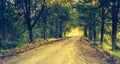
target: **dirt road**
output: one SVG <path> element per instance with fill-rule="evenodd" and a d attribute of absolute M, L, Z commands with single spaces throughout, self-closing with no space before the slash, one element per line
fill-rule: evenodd
<path fill-rule="evenodd" d="M 74 37 L 64 40 L 56 42 L 52 44 L 44 45 L 46 46 L 41 46 L 37 48 L 30 51 L 26 51 L 28 52 L 22 54 L 14 59 L 12 59 L 5 63 L 6 64 L 107 64 L 104 60 L 96 58 L 91 56 L 90 58 L 85 55 L 83 51 L 86 49 L 78 49 L 77 45 L 76 47 L 77 40 L 80 38 L 78 37 Z M 88 61 L 89 60 L 91 61 Z"/>

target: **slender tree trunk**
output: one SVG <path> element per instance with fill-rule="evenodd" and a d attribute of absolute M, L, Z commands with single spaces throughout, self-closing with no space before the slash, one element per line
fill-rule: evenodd
<path fill-rule="evenodd" d="M 63 28 L 62 26 L 63 22 L 61 20 L 60 23 L 60 32 L 59 37 L 62 38 L 62 34 L 63 30 L 62 32 Z"/>
<path fill-rule="evenodd" d="M 43 18 L 42 16 L 43 22 L 43 36 L 44 40 L 48 40 L 46 38 L 46 31 L 47 19 L 46 12 L 47 14 L 47 9 L 46 5 L 45 0 L 43 0 L 43 10 L 42 14 Z"/>
<path fill-rule="evenodd" d="M 93 26 L 94 29 L 93 30 L 94 40 L 94 44 L 96 44 L 96 23 L 95 18 L 96 14 L 93 14 L 93 24 L 94 28 Z"/>
<path fill-rule="evenodd" d="M 93 20 L 94 22 L 93 17 L 93 12 L 92 12 L 90 13 L 89 14 L 90 18 L 89 27 L 89 40 L 92 41 L 93 39 Z M 92 11 L 92 10 L 91 9 L 91 11 Z"/>
<path fill-rule="evenodd" d="M 25 4 L 25 12 L 26 10 L 25 14 L 25 18 L 27 22 L 27 26 L 29 34 L 29 42 L 33 42 L 34 41 L 33 38 L 32 28 L 30 16 L 31 16 L 31 12 L 29 11 L 31 11 L 30 7 L 31 9 L 30 5 L 31 7 L 30 2 L 32 0 L 24 0 Z"/>
<path fill-rule="evenodd" d="M 116 4 L 115 5 L 116 1 L 115 0 L 113 1 L 112 10 L 112 50 L 115 50 L 116 48 L 116 40 L 117 28 L 118 15 L 118 8 Z"/>
<path fill-rule="evenodd" d="M 46 21 L 44 21 L 44 25 L 43 32 L 43 37 L 45 41 L 46 39 Z"/>
<path fill-rule="evenodd" d="M 31 42 L 35 41 L 33 40 L 33 36 L 32 27 L 28 27 L 29 35 L 30 42 Z"/>
<path fill-rule="evenodd" d="M 87 37 L 88 37 L 87 32 L 87 26 L 85 24 L 84 29 L 84 36 Z"/>
<path fill-rule="evenodd" d="M 56 40 L 58 37 L 58 24 L 56 22 L 56 27 L 55 34 Z"/>
<path fill-rule="evenodd" d="M 89 40 L 92 41 L 92 26 L 90 24 L 89 31 Z"/>
<path fill-rule="evenodd" d="M 93 32 L 94 34 L 94 44 L 96 44 L 96 27 Z"/>
<path fill-rule="evenodd" d="M 102 46 L 104 35 L 104 30 L 105 18 L 105 9 L 106 8 L 102 7 L 102 18 L 101 16 L 102 20 L 101 31 L 101 40 L 100 41 Z"/>
<path fill-rule="evenodd" d="M 0 23 L 1 21 L 2 32 L 1 30 L 2 34 L 2 40 L 6 42 L 6 31 L 7 33 L 6 29 L 7 29 L 5 16 L 5 0 L 0 0 L 0 5 L 1 3 L 0 7 L 1 17 Z"/>
<path fill-rule="evenodd" d="M 32 26 L 32 27 L 36 24 L 37 20 L 37 1 L 35 0 L 35 15 L 34 22 Z"/>

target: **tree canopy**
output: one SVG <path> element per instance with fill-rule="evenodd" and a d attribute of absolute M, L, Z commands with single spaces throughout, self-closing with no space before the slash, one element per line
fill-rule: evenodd
<path fill-rule="evenodd" d="M 120 1 L 118 0 L 1 0 L 0 3 L 0 44 L 0 48 L 5 48 L 6 50 L 6 45 L 11 45 L 11 48 L 19 45 L 26 42 L 30 42 L 30 43 L 34 42 L 38 39 L 40 38 L 41 39 L 47 40 L 47 38 L 61 38 L 66 37 L 66 34 L 74 27 L 80 27 L 83 32 L 84 30 L 84 37 L 88 38 L 89 41 L 93 41 L 95 45 L 96 43 L 100 41 L 102 43 L 100 43 L 102 46 L 103 42 L 108 42 L 111 44 L 112 48 L 112 50 L 116 50 L 114 49 L 118 48 L 117 42 L 119 42 L 119 36 L 116 34 L 119 34 L 120 28 L 119 30 L 120 18 Z"/>

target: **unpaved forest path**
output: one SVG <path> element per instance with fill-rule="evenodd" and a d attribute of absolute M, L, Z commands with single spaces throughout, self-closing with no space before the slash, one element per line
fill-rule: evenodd
<path fill-rule="evenodd" d="M 6 62 L 5 64 L 107 64 L 107 62 L 102 59 L 103 58 L 97 57 L 97 58 L 93 56 L 96 54 L 92 53 L 95 51 L 91 51 L 90 53 L 89 46 L 87 45 L 79 42 L 78 44 L 79 37 L 73 37 L 71 38 L 70 38 L 63 40 L 50 44 L 43 46 L 41 46 L 30 51 L 28 51 L 22 54 L 17 57 Z M 85 47 L 87 46 L 87 48 L 83 48 Z"/>

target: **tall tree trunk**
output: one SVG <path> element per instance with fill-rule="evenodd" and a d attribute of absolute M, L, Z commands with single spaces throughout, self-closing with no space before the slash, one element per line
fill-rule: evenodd
<path fill-rule="evenodd" d="M 94 28 L 93 26 L 94 29 L 93 30 L 94 40 L 94 44 L 96 44 L 96 23 L 95 18 L 96 14 L 93 14 L 93 24 Z"/>
<path fill-rule="evenodd" d="M 104 35 L 104 30 L 105 18 L 105 9 L 102 5 L 102 18 L 101 16 L 102 20 L 101 31 L 101 40 L 100 41 L 102 46 Z"/>
<path fill-rule="evenodd" d="M 94 44 L 96 44 L 96 28 L 93 30 L 94 36 Z M 93 26 L 95 27 L 97 26 Z"/>
<path fill-rule="evenodd" d="M 46 38 L 46 31 L 47 19 L 46 12 L 47 14 L 47 9 L 45 0 L 43 0 L 43 10 L 42 14 L 43 24 L 43 36 L 44 40 L 48 40 Z"/>
<path fill-rule="evenodd" d="M 91 42 L 93 38 L 92 37 L 93 33 L 92 35 L 92 26 L 90 24 L 89 29 L 89 39 Z"/>
<path fill-rule="evenodd" d="M 60 32 L 59 37 L 62 38 L 62 34 L 63 30 L 62 32 L 63 28 L 62 26 L 63 22 L 61 20 L 60 23 Z"/>
<path fill-rule="evenodd" d="M 1 3 L 0 7 L 1 17 L 0 23 L 1 21 L 2 32 L 1 30 L 2 36 L 2 40 L 6 42 L 6 35 L 7 29 L 5 16 L 5 0 L 0 0 L 0 5 Z"/>
<path fill-rule="evenodd" d="M 33 36 L 32 27 L 30 26 L 28 26 L 29 36 L 29 42 L 33 42 L 34 40 L 33 41 Z"/>
<path fill-rule="evenodd" d="M 44 22 L 43 33 L 43 37 L 45 41 L 46 39 L 46 21 L 45 18 L 43 22 Z"/>
<path fill-rule="evenodd" d="M 112 3 L 113 3 L 112 8 L 112 50 L 115 50 L 116 48 L 116 39 L 117 27 L 118 15 L 118 11 L 119 9 L 118 8 L 115 0 L 113 0 Z"/>
<path fill-rule="evenodd" d="M 92 41 L 93 39 L 93 20 L 94 22 L 93 17 L 93 12 L 92 12 L 90 13 L 89 14 L 90 18 L 89 27 L 89 40 Z M 91 11 L 92 11 L 92 10 L 91 9 Z"/>
<path fill-rule="evenodd" d="M 27 26 L 29 34 L 29 42 L 33 42 L 34 41 L 33 38 L 32 28 L 30 16 L 31 16 L 31 11 L 30 7 L 31 9 L 30 5 L 31 7 L 30 2 L 32 0 L 24 0 L 25 4 L 25 12 L 26 10 L 25 14 L 25 18 L 27 22 Z"/>
<path fill-rule="evenodd" d="M 56 21 L 56 25 L 55 36 L 57 40 L 58 37 L 58 25 Z"/>
<path fill-rule="evenodd" d="M 85 24 L 84 29 L 84 36 L 87 37 L 88 37 L 87 32 L 87 26 Z"/>

